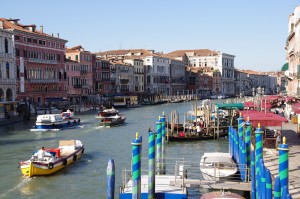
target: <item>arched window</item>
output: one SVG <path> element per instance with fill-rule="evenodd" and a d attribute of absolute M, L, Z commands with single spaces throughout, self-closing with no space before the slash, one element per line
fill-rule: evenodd
<path fill-rule="evenodd" d="M 2 78 L 2 68 L 0 63 L 0 78 Z"/>
<path fill-rule="evenodd" d="M 8 53 L 8 41 L 9 40 L 5 39 L 5 53 Z"/>
<path fill-rule="evenodd" d="M 7 89 L 6 94 L 6 101 L 12 101 L 13 99 L 13 94 L 11 89 Z"/>
<path fill-rule="evenodd" d="M 4 99 L 4 93 L 2 89 L 0 87 L 0 101 L 3 101 Z"/>
<path fill-rule="evenodd" d="M 10 69 L 10 66 L 8 62 L 6 64 L 6 78 L 10 78 L 10 71 L 9 73 Z"/>

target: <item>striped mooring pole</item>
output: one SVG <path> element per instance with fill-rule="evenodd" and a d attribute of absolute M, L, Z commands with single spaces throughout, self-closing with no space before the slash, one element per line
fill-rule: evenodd
<path fill-rule="evenodd" d="M 279 151 L 279 173 L 281 188 L 281 194 L 282 192 L 284 187 L 286 186 L 288 192 L 288 183 L 289 165 L 289 161 L 288 156 L 289 148 L 287 144 L 286 143 L 286 139 L 287 138 L 283 137 L 283 143 L 279 145 L 278 149 Z M 281 195 L 282 197 L 284 196 L 282 195 Z"/>
<path fill-rule="evenodd" d="M 267 169 L 265 170 L 266 184 L 266 199 L 272 199 L 272 179 L 271 174 L 269 169 Z"/>
<path fill-rule="evenodd" d="M 142 144 L 140 139 L 139 138 L 138 133 L 136 133 L 136 138 L 132 141 L 131 146 L 132 144 L 132 199 L 140 199 L 141 197 L 141 182 L 140 184 L 141 178 L 141 149 L 140 151 L 141 144 Z"/>
<path fill-rule="evenodd" d="M 159 119 L 156 123 L 156 148 L 157 146 L 156 153 L 156 161 L 157 173 L 159 176 L 162 172 L 161 169 L 161 161 L 162 153 L 161 155 L 162 149 L 161 151 L 162 145 L 162 133 L 161 129 L 162 123 L 160 121 L 160 116 Z"/>
<path fill-rule="evenodd" d="M 228 131 L 229 145 L 229 152 L 231 157 L 233 157 L 233 151 L 232 140 L 233 140 L 232 136 L 232 132 L 231 128 L 233 127 L 229 126 L 228 127 Z"/>
<path fill-rule="evenodd" d="M 238 161 L 239 165 L 243 163 L 241 163 L 242 154 L 242 150 L 243 134 L 243 130 L 244 120 L 240 111 L 240 115 L 238 119 L 238 147 L 239 153 L 238 151 L 239 156 Z"/>
<path fill-rule="evenodd" d="M 258 199 L 259 182 L 260 178 L 258 178 L 258 175 L 260 175 L 260 172 L 259 161 L 262 157 L 263 159 L 263 137 L 262 139 L 263 132 L 260 127 L 260 123 L 258 123 L 258 126 L 255 132 L 256 141 L 255 144 L 256 153 L 255 156 L 255 162 L 256 168 L 255 166 L 256 180 L 256 194 Z"/>
<path fill-rule="evenodd" d="M 260 165 L 260 197 L 261 199 L 265 199 L 266 197 L 265 198 L 266 190 L 266 185 L 265 170 L 264 162 L 262 158 L 261 158 L 259 163 Z"/>
<path fill-rule="evenodd" d="M 166 138 L 165 140 L 166 134 L 165 127 L 166 123 L 166 119 L 163 111 L 162 116 L 160 119 L 160 120 L 162 124 L 161 123 L 162 128 L 161 126 L 162 131 L 161 129 L 162 133 L 162 147 L 161 160 L 162 158 L 161 167 L 161 173 L 164 174 L 165 174 L 166 167 L 165 154 L 165 148 Z"/>
<path fill-rule="evenodd" d="M 274 199 L 281 199 L 281 192 L 280 177 L 278 176 L 277 175 L 275 179 L 274 192 Z"/>
<path fill-rule="evenodd" d="M 245 139 L 246 147 L 246 151 L 247 161 L 246 159 L 247 168 L 249 169 L 251 165 L 251 156 L 250 158 L 251 150 L 251 124 L 249 120 L 249 116 L 246 123 L 246 134 Z"/>
<path fill-rule="evenodd" d="M 255 199 L 256 197 L 256 189 L 255 174 L 255 153 L 254 149 L 251 153 L 251 199 Z"/>
<path fill-rule="evenodd" d="M 149 131 L 148 136 L 149 140 L 148 147 L 148 167 L 149 171 L 148 172 L 148 199 L 154 199 L 155 197 L 155 133 L 151 131 Z"/>
<path fill-rule="evenodd" d="M 114 161 L 113 159 L 109 159 L 107 167 L 107 199 L 114 199 L 115 182 L 115 166 Z"/>

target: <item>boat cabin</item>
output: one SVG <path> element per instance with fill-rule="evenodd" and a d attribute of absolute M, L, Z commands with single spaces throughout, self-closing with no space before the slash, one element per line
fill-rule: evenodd
<path fill-rule="evenodd" d="M 51 123 L 56 122 L 63 121 L 63 118 L 61 114 L 48 114 L 44 115 L 38 115 L 37 118 L 36 122 L 41 123 Z"/>

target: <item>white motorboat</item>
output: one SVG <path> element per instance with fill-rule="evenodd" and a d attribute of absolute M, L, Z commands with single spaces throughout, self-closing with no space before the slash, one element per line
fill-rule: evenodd
<path fill-rule="evenodd" d="M 207 180 L 219 181 L 219 180 L 224 178 L 233 177 L 237 172 L 237 167 L 235 163 L 229 153 L 224 153 L 217 152 L 213 153 L 203 153 L 205 154 L 201 157 L 200 164 L 200 170 L 202 174 L 204 179 Z"/>

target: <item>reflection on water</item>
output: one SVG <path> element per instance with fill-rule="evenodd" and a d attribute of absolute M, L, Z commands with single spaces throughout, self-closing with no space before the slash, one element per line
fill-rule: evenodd
<path fill-rule="evenodd" d="M 111 158 L 115 159 L 116 171 L 116 194 L 118 194 L 118 188 L 121 184 L 121 171 L 126 168 L 130 170 L 131 148 L 131 143 L 134 138 L 137 131 L 143 138 L 143 169 L 147 170 L 148 128 L 155 130 L 155 122 L 164 110 L 166 115 L 176 109 L 183 119 L 183 112 L 190 110 L 192 106 L 192 102 L 189 103 L 168 104 L 153 106 L 148 106 L 132 109 L 122 109 L 119 111 L 126 116 L 126 124 L 122 126 L 110 128 L 98 128 L 98 119 L 94 119 L 98 112 L 91 112 L 80 115 L 81 120 L 81 124 L 75 128 L 56 132 L 32 132 L 29 130 L 34 125 L 34 121 L 27 122 L 23 122 L 13 125 L 0 127 L 0 136 L 1 134 L 0 146 L 1 156 L 0 161 L 1 169 L 0 198 L 42 198 L 46 199 L 51 198 L 106 198 L 106 173 L 107 161 Z M 57 147 L 60 139 L 78 139 L 82 141 L 85 146 L 85 153 L 81 159 L 74 164 L 51 176 L 37 177 L 30 179 L 23 177 L 21 173 L 17 167 L 19 162 L 30 158 L 33 151 L 41 146 L 50 147 Z M 192 161 L 199 162 L 202 154 L 207 151 L 228 151 L 228 145 L 226 139 L 218 141 L 205 141 L 178 143 L 168 143 L 166 147 L 166 158 L 181 158 Z M 174 168 L 168 160 L 167 167 Z M 194 191 L 197 199 L 199 193 Z"/>

